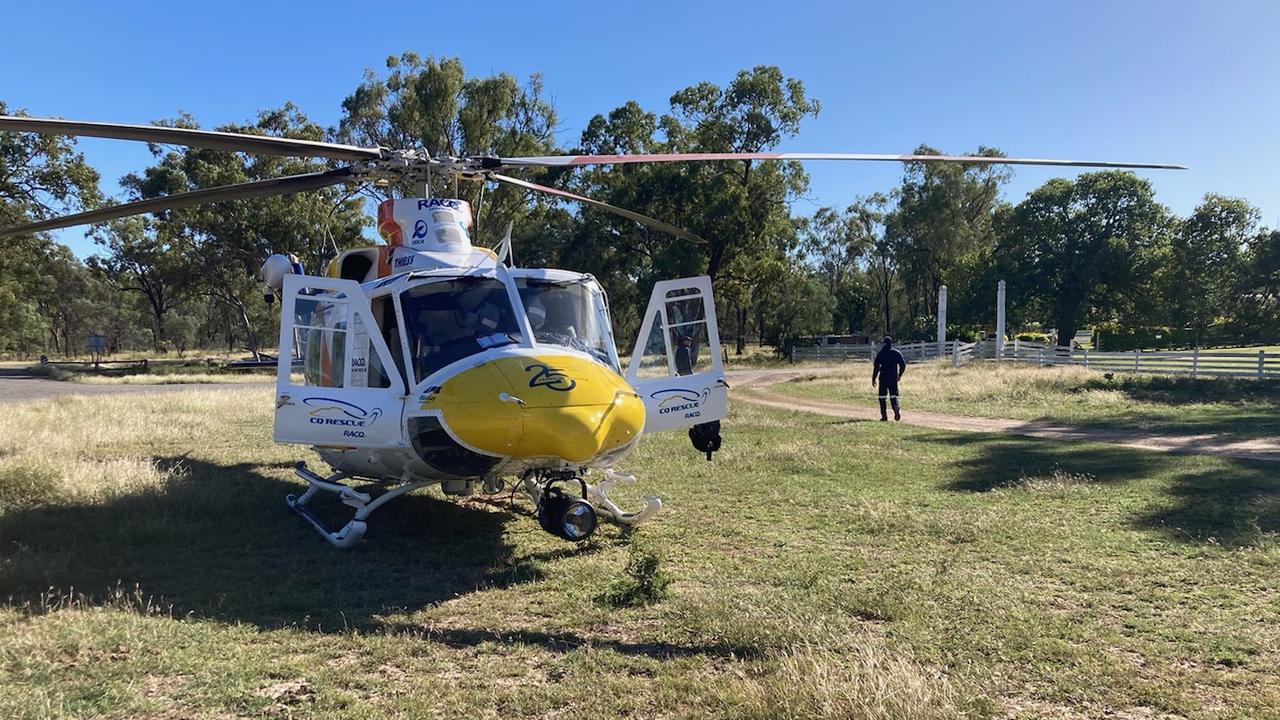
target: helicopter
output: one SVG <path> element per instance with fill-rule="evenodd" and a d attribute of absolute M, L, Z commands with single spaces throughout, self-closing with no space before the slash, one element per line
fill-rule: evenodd
<path fill-rule="evenodd" d="M 354 183 L 411 183 L 418 196 L 384 200 L 377 208 L 376 228 L 384 244 L 341 251 L 321 274 L 308 274 L 294 256 L 271 255 L 260 270 L 267 302 L 279 299 L 280 325 L 273 432 L 275 442 L 311 446 L 332 471 L 323 476 L 299 461 L 294 470 L 308 488 L 285 502 L 333 546 L 350 549 L 366 534 L 371 513 L 399 496 L 434 484 L 451 497 L 503 491 L 509 479 L 531 499 L 543 530 L 571 542 L 586 540 L 603 520 L 625 526 L 637 526 L 662 510 L 661 499 L 646 495 L 643 508 L 628 513 L 608 496 L 613 485 L 636 478 L 616 469 L 646 433 L 683 429 L 708 460 L 721 447 L 720 422 L 727 413 L 728 392 L 710 277 L 700 276 L 656 282 L 628 363 L 620 361 L 606 292 L 592 275 L 564 269 L 518 267 L 511 261 L 511 227 L 495 249 L 472 246 L 473 214 L 466 200 L 430 196 L 432 174 L 510 185 L 599 208 L 682 239 L 699 240 L 687 230 L 621 207 L 505 174 L 508 169 L 644 163 L 773 160 L 834 160 L 1159 169 L 1183 169 L 1181 165 L 954 155 L 758 152 L 503 157 L 437 155 L 423 149 L 396 149 L 172 127 L 0 116 L 0 130 L 97 137 L 281 156 L 316 157 L 348 163 L 330 170 L 217 187 L 115 205 L 0 230 L 0 236 L 26 234 L 221 201 L 289 194 Z M 321 493 L 333 493 L 355 513 L 342 528 L 328 528 L 308 506 Z M 383 489 L 376 496 L 351 484 L 359 480 Z"/>

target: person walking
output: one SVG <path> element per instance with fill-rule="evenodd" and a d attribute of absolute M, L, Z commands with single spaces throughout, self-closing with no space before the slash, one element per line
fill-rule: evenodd
<path fill-rule="evenodd" d="M 692 350 L 692 338 L 687 335 L 680 337 L 680 343 L 675 355 L 675 363 L 677 375 L 689 375 L 693 374 L 693 366 L 694 360 Z"/>
<path fill-rule="evenodd" d="M 878 378 L 879 403 L 882 422 L 887 420 L 887 401 L 892 405 L 895 421 L 901 421 L 898 382 L 905 372 L 906 366 L 905 359 L 900 351 L 893 347 L 893 338 L 886 335 L 883 339 L 883 344 L 873 360 L 872 385 L 876 387 Z"/>

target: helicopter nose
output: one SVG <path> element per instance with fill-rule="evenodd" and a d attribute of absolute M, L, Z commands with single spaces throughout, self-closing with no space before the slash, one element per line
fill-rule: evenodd
<path fill-rule="evenodd" d="M 642 399 L 620 375 L 599 363 L 578 356 L 560 355 L 513 355 L 494 359 L 447 380 L 421 408 L 437 407 L 452 434 L 464 445 L 484 452 L 518 459 L 557 458 L 573 463 L 586 463 L 635 442 L 644 427 L 645 411 Z"/>

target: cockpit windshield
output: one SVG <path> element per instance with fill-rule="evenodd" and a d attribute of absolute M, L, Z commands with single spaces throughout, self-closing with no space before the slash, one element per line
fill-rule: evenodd
<path fill-rule="evenodd" d="M 603 293 L 588 280 L 554 280 L 530 278 L 517 278 L 516 283 L 537 343 L 558 345 L 587 353 L 615 370 L 619 369 L 613 350 L 607 309 Z"/>
<path fill-rule="evenodd" d="M 401 301 L 415 377 L 419 382 L 447 365 L 493 347 L 520 342 L 520 331 L 506 288 L 502 283 L 492 278 L 468 277 L 423 284 L 402 292 Z"/>

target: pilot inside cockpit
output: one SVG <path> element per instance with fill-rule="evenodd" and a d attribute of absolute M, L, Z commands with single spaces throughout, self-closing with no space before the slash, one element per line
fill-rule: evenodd
<path fill-rule="evenodd" d="M 482 278 L 461 278 L 456 280 L 430 283 L 407 290 L 401 298 L 406 320 L 416 377 L 420 381 L 445 366 L 490 348 L 518 342 L 519 332 L 504 285 L 494 280 Z"/>

